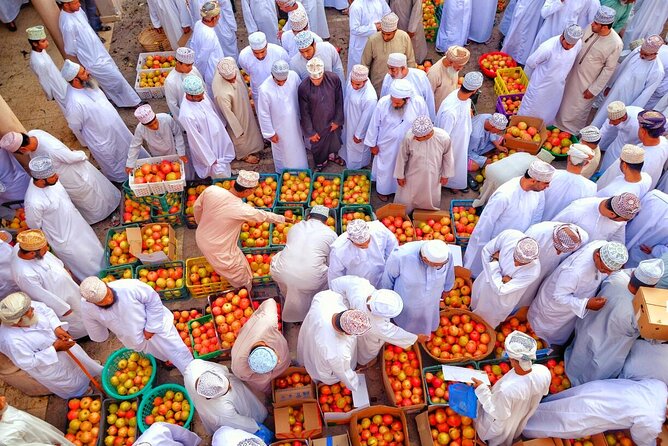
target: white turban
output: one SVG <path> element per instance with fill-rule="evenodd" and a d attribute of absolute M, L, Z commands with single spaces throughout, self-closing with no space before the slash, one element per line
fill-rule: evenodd
<path fill-rule="evenodd" d="M 205 371 L 199 377 L 196 384 L 196 391 L 199 396 L 210 399 L 219 397 L 224 395 L 228 392 L 230 384 L 228 378 L 222 374 L 212 371 Z"/>
<path fill-rule="evenodd" d="M 448 261 L 450 253 L 448 246 L 446 243 L 440 240 L 430 240 L 423 244 L 420 251 L 427 261 L 438 264 L 445 263 Z"/>
<path fill-rule="evenodd" d="M 387 65 L 396 68 L 407 67 L 407 58 L 405 54 L 401 53 L 390 53 L 388 57 Z"/>
<path fill-rule="evenodd" d="M 258 31 L 253 33 L 248 36 L 249 44 L 252 50 L 260 50 L 264 49 L 267 45 L 267 41 L 266 36 L 263 32 Z"/>
<path fill-rule="evenodd" d="M 102 280 L 95 276 L 90 276 L 83 280 L 80 285 L 80 293 L 83 298 L 87 301 L 91 303 L 96 304 L 102 301 L 106 297 L 107 291 L 107 286 Z"/>
<path fill-rule="evenodd" d="M 412 84 L 406 79 L 396 79 L 392 81 L 390 88 L 390 96 L 399 99 L 403 99 L 412 97 L 413 91 Z"/>
<path fill-rule="evenodd" d="M 372 313 L 379 316 L 387 318 L 393 318 L 398 316 L 403 310 L 403 302 L 401 296 L 394 291 L 385 289 L 378 289 L 373 292 L 368 303 Z"/>
<path fill-rule="evenodd" d="M 637 280 L 648 286 L 653 286 L 657 284 L 664 274 L 664 262 L 660 259 L 650 259 L 641 261 L 633 273 Z"/>
<path fill-rule="evenodd" d="M 595 143 L 599 142 L 601 138 L 600 130 L 595 126 L 591 125 L 581 129 L 580 132 L 581 140 L 586 142 Z"/>
<path fill-rule="evenodd" d="M 79 64 L 73 62 L 68 59 L 66 59 L 61 69 L 61 75 L 67 82 L 71 82 L 78 74 L 81 67 Z"/>
<path fill-rule="evenodd" d="M 358 244 L 362 244 L 367 242 L 371 238 L 369 227 L 367 222 L 361 219 L 354 219 L 347 224 L 346 232 L 348 237 L 353 243 Z"/>
<path fill-rule="evenodd" d="M 587 146 L 583 144 L 576 143 L 571 145 L 567 153 L 572 164 L 579 165 L 588 160 L 592 158 L 595 154 L 593 150 Z"/>
<path fill-rule="evenodd" d="M 21 319 L 31 308 L 31 300 L 27 294 L 22 292 L 16 292 L 8 295 L 0 301 L 0 319 L 4 324 L 11 325 L 18 323 Z"/>
<path fill-rule="evenodd" d="M 532 361 L 536 359 L 537 343 L 532 337 L 522 332 L 515 330 L 506 337 L 504 345 L 508 357 L 518 361 L 521 368 L 526 371 L 531 370 Z"/>

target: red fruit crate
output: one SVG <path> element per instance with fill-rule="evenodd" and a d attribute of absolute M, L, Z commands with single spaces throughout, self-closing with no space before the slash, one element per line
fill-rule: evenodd
<path fill-rule="evenodd" d="M 484 75 L 488 77 L 494 79 L 498 73 L 495 70 L 484 67 L 483 63 L 488 56 L 501 56 L 510 58 L 510 60 L 505 67 L 500 67 L 501 69 L 508 68 L 512 68 L 517 67 L 517 63 L 511 56 L 503 52 L 498 51 L 482 54 L 478 59 L 478 64 L 480 68 Z"/>
<path fill-rule="evenodd" d="M 371 184 L 371 170 L 359 170 L 345 169 L 343 173 L 342 205 L 357 205 L 370 204 Z M 353 190 L 357 183 L 353 180 L 348 181 L 352 177 L 362 177 L 366 177 L 366 181 L 364 183 L 365 189 L 357 192 Z M 347 196 L 347 192 L 351 192 L 349 197 Z M 365 193 L 367 197 L 363 197 Z"/>

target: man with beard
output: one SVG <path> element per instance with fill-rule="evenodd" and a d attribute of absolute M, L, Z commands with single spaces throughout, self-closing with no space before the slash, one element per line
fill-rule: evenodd
<path fill-rule="evenodd" d="M 453 91 L 458 88 L 459 73 L 469 61 L 470 55 L 469 50 L 459 46 L 451 46 L 447 51 L 445 55 L 430 68 L 427 74 L 428 79 L 434 92 L 435 111 L 438 110 L 444 99 Z"/>

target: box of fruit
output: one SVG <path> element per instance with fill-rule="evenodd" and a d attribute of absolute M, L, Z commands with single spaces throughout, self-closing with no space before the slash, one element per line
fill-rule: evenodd
<path fill-rule="evenodd" d="M 110 355 L 103 368 L 101 378 L 103 387 L 107 395 L 111 398 L 122 400 L 126 400 L 140 396 L 149 391 L 155 381 L 157 370 L 156 361 L 153 356 L 145 353 L 141 353 L 125 348 L 121 348 Z"/>
<path fill-rule="evenodd" d="M 493 79 L 497 77 L 497 70 L 501 69 L 517 67 L 517 62 L 509 55 L 499 51 L 493 52 L 483 54 L 479 57 L 478 62 L 480 68 L 484 75 Z"/>
<path fill-rule="evenodd" d="M 552 354 L 552 349 L 547 347 L 547 343 L 539 338 L 532 329 L 526 317 L 526 309 L 529 307 L 523 307 L 524 308 L 519 310 L 515 314 L 510 316 L 496 328 L 495 357 L 498 358 L 504 357 L 505 349 L 504 345 L 506 337 L 513 331 L 517 330 L 527 334 L 537 341 L 537 350 L 536 355 L 540 358 Z"/>
<path fill-rule="evenodd" d="M 508 118 L 518 113 L 524 94 L 520 93 L 520 94 L 501 95 L 497 97 L 496 107 L 496 111 L 502 114 Z"/>
<path fill-rule="evenodd" d="M 139 435 L 137 424 L 138 398 L 134 398 L 126 401 L 111 399 L 105 399 L 102 404 L 102 427 L 99 434 L 104 438 L 102 445 L 112 445 L 131 446 Z"/>
<path fill-rule="evenodd" d="M 183 162 L 178 155 L 166 155 L 168 156 L 144 158 L 137 160 L 134 171 L 130 173 L 128 181 L 129 187 L 137 197 L 143 197 L 149 195 L 160 195 L 170 192 L 182 192 L 186 185 Z"/>
<path fill-rule="evenodd" d="M 277 193 L 279 178 L 278 174 L 260 174 L 259 183 L 252 194 L 243 200 L 249 205 L 258 208 L 268 210 L 274 207 L 277 201 Z"/>
<path fill-rule="evenodd" d="M 479 215 L 483 212 L 473 207 L 474 200 L 451 200 L 450 207 L 450 214 L 452 227 L 452 231 L 454 235 L 456 244 L 463 247 L 467 246 L 471 235 L 479 219 Z"/>
<path fill-rule="evenodd" d="M 324 427 L 318 403 L 315 399 L 307 399 L 305 400 L 290 400 L 274 404 L 275 435 L 277 439 L 309 438 L 321 435 Z"/>
<path fill-rule="evenodd" d="M 176 260 L 176 248 L 177 240 L 174 230 L 171 225 L 164 223 L 155 223 L 137 227 L 137 225 L 129 226 L 126 230 L 130 254 L 136 257 L 143 263 L 147 265 L 154 265 Z"/>
<path fill-rule="evenodd" d="M 514 67 L 512 68 L 500 68 L 496 70 L 496 76 L 494 80 L 494 90 L 497 96 L 513 94 L 525 93 L 529 80 L 521 67 Z"/>
<path fill-rule="evenodd" d="M 210 178 L 205 180 L 191 181 L 186 182 L 185 197 L 186 203 L 184 207 L 184 217 L 186 226 L 190 229 L 196 229 L 198 225 L 195 220 L 194 213 L 194 204 L 199 196 L 206 188 L 212 184 Z"/>
<path fill-rule="evenodd" d="M 309 445 L 313 446 L 313 444 L 311 441 L 310 443 L 308 439 L 291 439 L 287 440 L 282 440 L 274 442 L 271 443 L 270 446 L 309 446 Z M 334 444 L 334 446 L 339 446 L 335 444 Z"/>
<path fill-rule="evenodd" d="M 190 339 L 190 333 L 188 325 L 188 322 L 199 318 L 203 316 L 203 310 L 200 308 L 192 308 L 188 309 L 173 309 L 172 311 L 174 319 L 173 323 L 185 345 L 187 346 L 191 353 L 193 353 L 193 348 Z"/>
<path fill-rule="evenodd" d="M 98 276 L 103 282 L 108 283 L 118 280 L 123 279 L 131 279 L 135 278 L 133 266 L 129 265 L 122 265 L 120 266 L 112 267 L 101 270 L 98 274 Z"/>
<path fill-rule="evenodd" d="M 181 226 L 185 224 L 185 215 L 183 212 L 183 203 L 185 192 L 178 192 L 166 193 L 162 198 L 164 198 L 165 202 L 161 202 L 161 206 L 151 206 L 151 221 L 158 223 L 167 223 L 175 227 Z"/>
<path fill-rule="evenodd" d="M 369 443 L 369 439 L 376 438 L 376 445 L 382 440 L 389 446 L 410 446 L 410 441 L 407 426 L 406 415 L 402 410 L 394 407 L 379 405 L 362 409 L 352 415 L 349 429 L 350 437 L 353 446 L 360 446 L 374 443 Z"/>
<path fill-rule="evenodd" d="M 441 8 L 438 8 L 434 1 L 430 0 L 423 0 L 422 4 L 423 18 L 423 26 L 426 40 L 429 42 L 434 42 L 439 28 L 441 13 Z"/>
<path fill-rule="evenodd" d="M 571 383 L 565 371 L 565 363 L 563 359 L 554 355 L 536 360 L 535 363 L 544 365 L 549 369 L 551 376 L 551 381 L 549 389 L 549 394 L 556 394 L 571 387 Z"/>
<path fill-rule="evenodd" d="M 416 209 L 413 213 L 413 225 L 415 228 L 415 240 L 433 240 L 431 239 L 441 240 L 447 243 L 455 243 L 455 238 L 451 226 L 451 217 L 449 211 L 445 210 L 430 211 L 426 210 Z"/>
<path fill-rule="evenodd" d="M 474 426 L 473 419 L 460 415 L 449 407 L 437 406 L 430 406 L 428 410 L 416 416 L 415 419 L 421 446 L 439 446 L 448 444 L 458 446 L 464 446 L 485 445 L 479 440 Z"/>
<path fill-rule="evenodd" d="M 406 349 L 390 344 L 385 344 L 381 352 L 383 363 L 381 370 L 385 391 L 391 404 L 408 412 L 413 412 L 422 409 L 426 404 L 424 383 L 421 376 L 422 360 L 419 349 L 416 344 Z"/>
<path fill-rule="evenodd" d="M 130 225 L 115 227 L 111 228 L 107 233 L 105 244 L 105 265 L 112 267 L 126 265 L 136 265 L 139 261 L 139 259 L 130 253 L 130 246 L 128 240 L 128 235 L 127 230 L 131 228 L 139 228 L 139 224 L 130 224 Z"/>
<path fill-rule="evenodd" d="M 394 203 L 390 203 L 376 210 L 376 216 L 396 237 L 400 245 L 415 240 L 415 230 L 410 219 L 407 214 L 405 205 Z"/>
<path fill-rule="evenodd" d="M 436 405 L 447 406 L 449 403 L 449 385 L 455 382 L 453 381 L 448 381 L 444 379 L 443 365 L 436 365 L 434 366 L 425 367 L 422 371 L 423 377 L 427 391 L 427 399 L 428 405 Z M 472 369 L 475 369 L 475 363 L 471 363 L 467 364 L 463 364 L 460 366 Z"/>
<path fill-rule="evenodd" d="M 102 444 L 100 430 L 100 424 L 103 418 L 102 405 L 102 397 L 97 395 L 93 395 L 82 397 L 74 398 L 67 400 L 67 405 L 69 410 L 67 414 L 67 422 L 65 428 L 66 433 L 65 438 L 73 443 L 84 446 L 95 446 Z"/>
<path fill-rule="evenodd" d="M 136 69 L 136 71 L 148 70 L 165 68 L 172 68 L 176 66 L 175 51 L 166 51 L 162 52 L 145 52 L 139 54 Z"/>
<path fill-rule="evenodd" d="M 124 200 L 121 201 L 120 212 L 120 219 L 123 225 L 135 223 L 140 224 L 151 223 L 151 207 L 144 203 L 134 199 L 134 194 L 130 195 L 127 191 L 124 195 Z"/>
<path fill-rule="evenodd" d="M 208 297 L 209 304 L 204 312 L 212 315 L 217 335 L 220 341 L 223 355 L 228 356 L 235 342 L 239 332 L 254 312 L 253 302 L 249 293 L 245 288 L 240 289 L 230 290 L 216 295 L 212 295 Z"/>
<path fill-rule="evenodd" d="M 564 159 L 568 157 L 567 153 L 571 145 L 579 142 L 579 138 L 575 135 L 565 131 L 560 130 L 558 127 L 552 126 L 547 126 L 547 132 L 548 132 L 546 141 L 543 144 L 542 148 L 548 151 L 557 159 Z"/>
<path fill-rule="evenodd" d="M 165 422 L 171 424 L 176 424 L 186 429 L 189 428 L 195 413 L 195 408 L 187 391 L 183 386 L 175 384 L 170 383 L 159 386 L 153 389 L 142 398 L 138 411 L 138 426 L 141 432 L 146 431 L 154 422 Z M 167 418 L 165 414 L 170 414 L 172 411 L 172 418 Z"/>
<path fill-rule="evenodd" d="M 207 360 L 215 358 L 219 356 L 223 353 L 220 341 L 214 323 L 213 315 L 206 315 L 187 322 L 188 331 L 193 355 L 195 359 L 200 359 Z"/>
<path fill-rule="evenodd" d="M 14 202 L 1 203 L 3 208 L 9 209 L 8 214 L 6 215 L 0 215 L 0 229 L 8 231 L 14 236 L 20 232 L 28 229 L 27 223 L 25 219 L 25 213 L 23 201 L 12 201 Z"/>
<path fill-rule="evenodd" d="M 310 201 L 309 206 L 312 207 L 316 205 L 323 205 L 329 208 L 335 209 L 339 207 L 343 193 L 342 174 L 318 172 L 313 181 L 312 190 L 310 196 Z"/>
<path fill-rule="evenodd" d="M 292 219 L 295 221 L 291 223 L 274 223 L 270 225 L 269 232 L 270 236 L 269 241 L 269 245 L 273 247 L 284 247 L 287 241 L 287 234 L 293 226 L 304 219 L 304 208 L 301 206 L 275 206 L 272 210 L 272 212 Z M 242 241 L 242 251 L 243 249 L 243 242 L 248 243 L 248 238 L 252 239 L 251 243 L 254 247 L 257 238 L 252 236 L 256 234 L 251 232 L 247 239 Z M 239 239 L 243 238 L 244 227 L 242 224 L 242 232 Z"/>
<path fill-rule="evenodd" d="M 311 440 L 311 446 L 351 446 L 351 441 L 348 433 L 338 435 L 330 436 Z M 296 446 L 295 444 L 290 446 Z"/>
<path fill-rule="evenodd" d="M 519 440 L 514 443 L 513 442 L 513 446 L 569 446 L 568 440 L 564 440 L 554 437 L 547 437 L 545 438 L 538 438 L 526 440 Z"/>
<path fill-rule="evenodd" d="M 137 72 L 134 87 L 135 91 L 140 98 L 144 100 L 153 99 L 159 99 L 164 98 L 164 83 L 172 68 L 159 68 L 161 69 L 142 70 Z"/>
<path fill-rule="evenodd" d="M 344 205 L 340 207 L 339 214 L 339 220 L 341 227 L 341 233 L 345 232 L 347 228 L 347 224 L 354 219 L 361 219 L 368 222 L 375 221 L 376 217 L 372 207 L 369 205 Z"/>
<path fill-rule="evenodd" d="M 185 266 L 183 261 L 175 261 L 154 265 L 138 265 L 135 269 L 135 277 L 153 288 L 160 296 L 162 300 L 171 300 L 184 299 L 188 297 L 188 291 L 185 284 Z"/>
<path fill-rule="evenodd" d="M 185 280 L 186 286 L 191 296 L 195 298 L 202 298 L 232 288 L 228 281 L 217 274 L 209 264 L 205 257 L 198 257 L 192 258 L 186 260 L 186 271 Z"/>
<path fill-rule="evenodd" d="M 660 341 L 664 341 L 668 340 L 668 310 L 666 306 L 668 299 L 668 291 L 663 289 L 645 287 L 641 287 L 636 294 L 633 300 L 634 311 L 636 315 L 636 319 L 641 336 L 646 339 L 650 339 Z"/>
<path fill-rule="evenodd" d="M 244 253 L 248 252 L 252 252 L 258 249 L 262 249 L 269 246 L 272 239 L 271 234 L 272 233 L 271 228 L 272 224 L 267 221 L 261 222 L 253 222 L 249 221 L 242 224 L 238 240 L 238 245 Z"/>
<path fill-rule="evenodd" d="M 343 190 L 342 205 L 353 205 L 370 204 L 371 184 L 371 170 L 351 170 L 347 169 L 343 171 Z"/>
<path fill-rule="evenodd" d="M 493 352 L 496 338 L 496 333 L 493 328 L 478 316 L 467 310 L 453 308 L 441 311 L 439 325 L 436 331 L 432 333 L 428 341 L 422 343 L 425 352 L 439 363 L 448 364 L 483 360 Z"/>
<path fill-rule="evenodd" d="M 335 425 L 348 424 L 353 413 L 362 409 L 370 405 L 367 385 L 364 373 L 358 373 L 359 387 L 357 391 L 353 391 L 347 388 L 343 382 L 330 385 L 320 383 L 317 387 L 317 399 L 323 415 L 323 418 L 328 425 Z"/>
<path fill-rule="evenodd" d="M 338 212 L 334 209 L 329 209 L 329 215 L 325 223 L 326 225 L 336 233 L 339 234 L 341 233 L 338 217 Z M 308 218 L 309 213 L 310 215 L 311 208 L 305 208 L 305 218 Z"/>
<path fill-rule="evenodd" d="M 534 155 L 538 153 L 549 135 L 542 119 L 526 116 L 515 115 L 510 117 L 508 126 L 505 133 L 503 145 L 509 149 L 515 149 L 516 151 L 527 152 Z"/>
<path fill-rule="evenodd" d="M 316 399 L 316 390 L 315 385 L 304 367 L 288 367 L 284 373 L 275 378 L 272 382 L 272 399 L 274 403 L 278 403 L 291 400 Z"/>
<path fill-rule="evenodd" d="M 278 205 L 307 205 L 311 196 L 312 188 L 312 171 L 309 169 L 301 169 L 297 170 L 285 169 L 282 173 L 278 185 L 279 196 L 278 199 Z"/>
<path fill-rule="evenodd" d="M 282 250 L 281 246 L 264 249 L 260 249 L 252 253 L 245 253 L 246 259 L 251 268 L 253 285 L 267 284 L 272 282 L 271 273 L 271 262 L 275 254 Z"/>
<path fill-rule="evenodd" d="M 455 281 L 453 287 L 451 290 L 442 294 L 442 299 L 440 305 L 440 309 L 443 310 L 447 308 L 459 308 L 469 310 L 471 299 L 471 295 L 473 283 L 470 270 L 460 266 L 454 266 Z"/>

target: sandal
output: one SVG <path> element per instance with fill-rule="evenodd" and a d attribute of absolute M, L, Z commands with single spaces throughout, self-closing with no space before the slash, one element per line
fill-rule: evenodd
<path fill-rule="evenodd" d="M 98 32 L 102 32 L 111 31 L 111 27 L 107 25 L 103 25 L 96 31 Z"/>
<path fill-rule="evenodd" d="M 389 195 L 385 195 L 378 193 L 377 194 L 377 195 L 380 201 L 384 202 L 388 202 L 389 200 Z"/>
<path fill-rule="evenodd" d="M 330 154 L 328 158 L 328 160 L 340 166 L 345 166 L 345 161 L 339 156 L 335 154 Z"/>
<path fill-rule="evenodd" d="M 252 154 L 240 160 L 242 161 L 251 164 L 257 164 L 261 161 L 260 160 L 259 156 Z"/>
<path fill-rule="evenodd" d="M 342 15 L 346 15 L 346 17 L 349 13 L 349 12 L 348 8 L 344 8 L 346 9 L 340 10 L 340 12 Z"/>
<path fill-rule="evenodd" d="M 328 162 L 329 161 L 326 161 L 320 164 L 317 164 L 315 170 L 318 172 L 320 172 L 327 166 Z"/>

